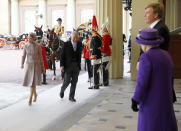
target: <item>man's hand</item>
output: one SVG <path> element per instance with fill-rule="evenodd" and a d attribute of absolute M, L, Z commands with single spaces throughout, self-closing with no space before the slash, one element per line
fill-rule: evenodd
<path fill-rule="evenodd" d="M 64 66 L 61 66 L 63 67 L 59 67 L 61 68 L 61 72 L 64 72 Z"/>
<path fill-rule="evenodd" d="M 136 101 L 132 99 L 132 106 L 131 107 L 134 112 L 138 112 L 139 111 L 138 107 L 138 103 Z"/>

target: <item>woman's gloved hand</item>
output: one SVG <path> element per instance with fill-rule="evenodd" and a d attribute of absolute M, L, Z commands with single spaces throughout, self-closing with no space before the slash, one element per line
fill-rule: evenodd
<path fill-rule="evenodd" d="M 131 107 L 134 112 L 138 112 L 139 111 L 138 107 L 138 103 L 136 101 L 132 99 L 132 106 Z"/>

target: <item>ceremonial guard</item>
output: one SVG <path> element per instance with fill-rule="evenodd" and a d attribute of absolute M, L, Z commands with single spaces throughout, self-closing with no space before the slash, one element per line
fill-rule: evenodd
<path fill-rule="evenodd" d="M 87 36 L 87 38 L 85 42 L 84 48 L 83 49 L 83 53 L 87 66 L 88 72 L 88 76 L 89 80 L 87 80 L 91 82 L 91 77 L 93 76 L 92 71 L 91 63 L 90 56 L 90 46 L 91 34 L 89 34 L 91 33 L 87 34 L 86 38 Z"/>
<path fill-rule="evenodd" d="M 111 54 L 111 50 L 110 46 L 111 46 L 112 39 L 108 31 L 107 25 L 108 23 L 107 21 L 102 27 L 102 47 L 101 51 L 102 53 L 102 60 L 103 76 L 103 84 L 104 86 L 108 86 L 109 84 L 109 70 L 108 72 L 110 58 Z"/>
<path fill-rule="evenodd" d="M 37 36 L 37 43 L 40 45 L 42 53 L 43 61 L 45 69 L 45 73 L 43 73 L 43 80 L 42 84 L 47 84 L 46 79 L 46 70 L 50 68 L 49 67 L 47 59 L 47 54 L 44 42 L 42 41 L 42 37 L 41 36 Z"/>
<path fill-rule="evenodd" d="M 91 63 L 93 67 L 93 86 L 89 87 L 89 89 L 99 89 L 99 75 L 98 70 L 101 64 L 101 53 L 102 39 L 100 35 L 98 34 L 97 30 L 98 28 L 96 18 L 97 17 L 93 16 L 92 25 L 92 38 L 90 44 L 90 53 Z"/>
<path fill-rule="evenodd" d="M 62 26 L 62 19 L 60 18 L 57 19 L 58 25 L 55 25 L 53 28 L 55 32 L 59 37 L 60 38 L 64 32 L 64 26 Z"/>

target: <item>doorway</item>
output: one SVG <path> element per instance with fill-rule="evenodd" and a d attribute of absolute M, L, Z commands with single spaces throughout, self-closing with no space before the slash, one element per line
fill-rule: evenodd
<path fill-rule="evenodd" d="M 131 36 L 132 20 L 132 8 L 131 3 L 132 5 L 132 0 L 123 0 L 122 3 L 123 4 L 122 7 L 123 7 L 122 10 L 122 15 L 123 19 L 122 17 L 123 23 L 123 60 L 124 58 L 123 65 L 123 77 L 126 78 L 131 78 L 131 72 L 130 68 L 131 62 Z"/>

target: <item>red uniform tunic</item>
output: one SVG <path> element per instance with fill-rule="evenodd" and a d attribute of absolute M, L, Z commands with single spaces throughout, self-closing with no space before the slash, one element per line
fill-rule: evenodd
<path fill-rule="evenodd" d="M 111 47 L 110 49 L 111 41 L 111 35 L 110 37 L 109 33 L 104 33 L 102 37 L 102 47 L 101 51 L 104 55 L 105 53 L 105 56 L 111 56 Z"/>
<path fill-rule="evenodd" d="M 46 58 L 47 55 L 45 47 L 42 45 L 40 45 L 42 53 L 44 65 L 45 69 L 49 69 L 48 62 Z"/>
<path fill-rule="evenodd" d="M 90 39 L 87 39 L 85 44 L 84 47 L 83 52 L 85 59 L 89 59 L 90 55 L 90 49 L 89 51 L 90 47 Z"/>

